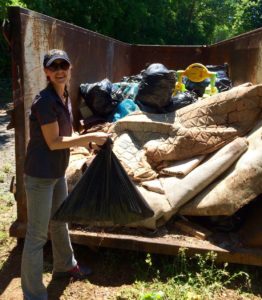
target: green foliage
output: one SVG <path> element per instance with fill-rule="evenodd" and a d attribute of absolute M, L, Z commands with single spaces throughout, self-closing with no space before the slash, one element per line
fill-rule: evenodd
<path fill-rule="evenodd" d="M 210 41 L 210 43 L 218 42 L 219 41 L 232 37 L 233 32 L 232 31 L 232 24 L 236 11 L 237 2 L 233 0 L 224 0 L 222 5 L 218 7 L 216 7 L 217 3 L 213 2 L 213 15 L 215 12 L 215 24 Z M 212 14 L 211 13 L 210 18 L 212 18 Z"/>
<path fill-rule="evenodd" d="M 140 299 L 141 300 L 159 300 L 164 299 L 165 294 L 163 293 L 165 292 L 159 291 L 157 292 L 152 292 L 146 293 L 146 294 L 141 296 Z"/>
<path fill-rule="evenodd" d="M 178 256 L 169 259 L 162 257 L 155 259 L 148 253 L 143 263 L 141 260 L 136 264 L 141 266 L 135 284 L 129 289 L 124 289 L 118 293 L 117 299 L 121 300 L 134 299 L 146 300 L 161 299 L 193 299 L 197 300 L 206 299 L 219 299 L 214 296 L 219 294 L 224 288 L 241 279 L 242 284 L 246 287 L 250 287 L 250 279 L 248 274 L 242 271 L 229 272 L 227 263 L 220 267 L 215 264 L 216 255 L 212 252 L 205 255 L 196 255 L 192 258 L 187 257 L 186 253 L 186 249 L 180 249 Z"/>
<path fill-rule="evenodd" d="M 21 0 L 0 0 L 0 8 L 1 6 L 0 13 L 0 20 L 2 20 L 6 18 L 7 16 L 7 10 L 8 6 L 15 6 L 26 7 L 26 6 L 23 0 L 19 1 Z"/>
<path fill-rule="evenodd" d="M 93 0 L 85 1 L 77 0 L 73 1 L 65 0 L 0 0 L 1 7 L 0 16 L 1 21 L 6 17 L 6 8 L 10 5 L 19 5 L 42 13 L 115 38 L 125 42 L 143 44 L 174 44 L 178 45 L 185 44 L 209 44 L 229 37 L 233 34 L 238 33 L 261 26 L 262 6 L 262 0 L 242 0 L 239 2 L 232 0 L 221 0 L 218 5 L 217 0 L 190 0 L 186 1 L 172 0 L 138 0 L 134 1 L 124 0 L 105 0 L 97 1 Z M 0 58 L 0 75 L 7 70 L 5 62 L 7 58 Z M 1 52 L 6 52 L 7 46 L 0 37 L 0 47 Z"/>
<path fill-rule="evenodd" d="M 262 26 L 262 0 L 240 0 L 236 6 L 236 11 L 233 28 L 234 30 L 234 34 L 237 34 L 252 30 L 258 28 Z"/>
<path fill-rule="evenodd" d="M 9 87 L 10 89 L 11 73 L 11 60 L 10 53 L 7 42 L 5 40 L 2 34 L 0 34 L 0 86 L 4 85 Z M 17 6 L 26 7 L 25 3 L 21 0 L 0 0 L 0 23 L 2 24 L 5 18 L 6 20 L 7 16 L 7 8 L 10 6 Z M 6 90 L 2 91 L 2 89 L 0 89 L 0 101 L 2 97 L 6 97 L 10 98 L 10 93 L 6 93 Z"/>
<path fill-rule="evenodd" d="M 171 0 L 139 0 L 135 1 L 123 0 L 103 0 L 99 1 L 91 0 L 85 2 L 78 0 L 73 1 L 63 0 L 23 0 L 23 3 L 29 8 L 50 16 L 66 21 L 115 38 L 125 42 L 145 44 L 208 44 L 219 39 L 214 34 L 218 32 L 220 33 L 219 37 L 228 37 L 231 31 L 226 28 L 230 28 L 235 13 L 236 5 L 234 0 L 221 0 L 218 5 L 217 0 L 191 0 L 187 1 Z"/>

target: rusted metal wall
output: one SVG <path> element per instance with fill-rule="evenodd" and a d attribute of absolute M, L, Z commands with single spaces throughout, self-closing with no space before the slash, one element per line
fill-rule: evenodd
<path fill-rule="evenodd" d="M 235 86 L 247 82 L 251 82 L 254 84 L 262 83 L 262 28 L 246 33 L 231 39 L 209 46 L 163 46 L 133 45 L 132 48 L 132 73 L 137 74 L 142 69 L 151 63 L 157 62 L 162 63 L 169 68 L 177 70 L 184 69 L 189 65 L 197 62 L 206 65 L 211 64 L 218 65 L 228 63 L 229 66 L 230 76 Z"/>
<path fill-rule="evenodd" d="M 160 63 L 164 64 L 167 68 L 176 70 L 185 69 L 189 65 L 196 62 L 206 64 L 207 60 L 207 52 L 208 50 L 206 46 L 174 46 L 144 45 L 132 45 L 132 74 L 137 74 L 138 73 L 147 66 L 152 63 Z"/>
<path fill-rule="evenodd" d="M 14 118 L 15 128 L 15 144 L 16 166 L 16 190 L 17 210 L 17 217 L 21 222 L 25 222 L 26 218 L 26 198 L 23 186 L 23 169 L 25 153 L 26 150 L 25 145 L 25 128 L 24 105 L 24 91 L 23 86 L 24 82 L 23 73 L 23 66 L 24 62 L 23 57 L 23 49 L 20 38 L 21 34 L 21 22 L 20 17 L 17 17 L 14 10 L 10 10 L 9 15 L 10 20 L 12 23 L 12 27 L 9 33 L 9 39 L 11 48 L 12 60 L 12 95 L 15 109 L 13 114 Z M 15 29 L 16 37 L 14 37 L 13 32 Z"/>
<path fill-rule="evenodd" d="M 254 84 L 262 83 L 262 28 L 246 33 L 231 39 L 215 44 L 210 46 L 208 50 L 208 62 L 214 64 L 221 64 L 225 62 L 229 64 L 230 77 L 232 80 L 235 86 L 245 82 L 251 82 Z"/>
<path fill-rule="evenodd" d="M 262 83 L 262 45 L 262 29 L 210 46 L 168 46 L 130 45 L 90 31 L 37 13 L 29 10 L 18 8 L 10 8 L 9 13 L 11 28 L 10 36 L 12 52 L 13 74 L 13 97 L 15 109 L 15 133 L 16 155 L 16 173 L 17 189 L 16 198 L 18 202 L 18 222 L 24 224 L 26 220 L 26 204 L 23 183 L 23 167 L 26 147 L 28 140 L 28 117 L 33 98 L 46 84 L 46 79 L 42 67 L 43 56 L 48 49 L 59 48 L 67 51 L 73 63 L 72 76 L 70 83 L 70 93 L 72 100 L 74 116 L 78 117 L 77 107 L 79 102 L 78 88 L 80 83 L 99 81 L 107 77 L 114 82 L 118 81 L 124 76 L 137 74 L 149 64 L 155 62 L 162 63 L 170 69 L 185 69 L 190 63 L 199 62 L 205 64 L 221 64 L 228 61 L 230 68 L 230 75 L 235 85 L 248 81 L 255 83 Z"/>

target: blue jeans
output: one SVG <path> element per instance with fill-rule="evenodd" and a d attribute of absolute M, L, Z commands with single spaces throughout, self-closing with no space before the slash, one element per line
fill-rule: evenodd
<path fill-rule="evenodd" d="M 60 272 L 69 270 L 77 265 L 73 252 L 68 231 L 67 223 L 55 221 L 50 221 L 54 213 L 65 199 L 67 195 L 67 184 L 65 178 L 52 179 L 38 178 L 25 175 L 24 180 L 27 199 L 27 214 L 28 218 L 27 229 L 22 257 L 21 274 L 21 280 L 22 288 L 25 300 L 44 300 L 48 299 L 47 292 L 42 280 L 43 266 L 43 249 L 48 237 L 48 227 L 51 235 L 53 257 L 53 270 Z"/>

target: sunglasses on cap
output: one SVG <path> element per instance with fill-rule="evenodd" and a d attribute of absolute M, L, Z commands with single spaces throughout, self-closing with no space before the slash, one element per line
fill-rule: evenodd
<path fill-rule="evenodd" d="M 51 71 L 54 72 L 60 70 L 68 71 L 67 70 L 69 69 L 70 65 L 67 61 L 63 61 L 58 63 L 57 62 L 53 62 L 50 66 L 46 67 Z"/>

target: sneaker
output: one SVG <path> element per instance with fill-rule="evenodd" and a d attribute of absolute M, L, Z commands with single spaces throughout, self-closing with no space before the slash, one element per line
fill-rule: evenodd
<path fill-rule="evenodd" d="M 76 280 L 83 280 L 87 278 L 88 276 L 92 274 L 92 270 L 90 268 L 77 265 L 75 267 L 68 271 L 64 272 L 53 272 L 52 277 L 54 279 L 71 278 L 75 279 Z"/>

